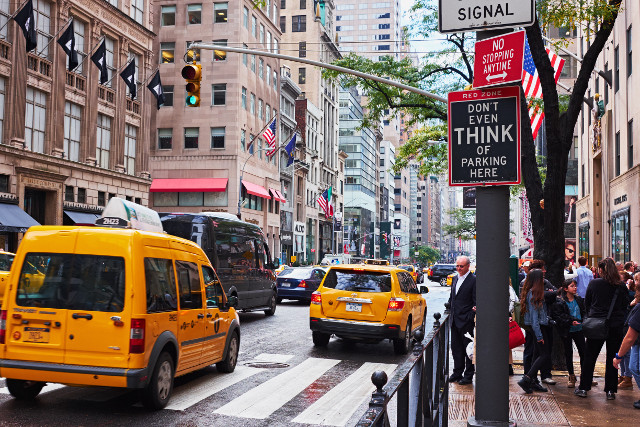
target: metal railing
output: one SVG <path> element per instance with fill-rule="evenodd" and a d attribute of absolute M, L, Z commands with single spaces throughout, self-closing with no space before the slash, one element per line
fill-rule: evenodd
<path fill-rule="evenodd" d="M 449 312 L 447 308 L 442 324 L 440 321 L 441 313 L 434 313 L 435 322 L 432 329 L 423 341 L 424 334 L 421 330 L 415 333 L 412 355 L 399 367 L 388 383 L 385 371 L 377 371 L 372 375 L 371 379 L 376 388 L 372 395 L 368 408 L 356 425 L 360 427 L 385 427 L 390 425 L 387 405 L 396 394 L 397 400 L 396 423 L 397 427 L 412 426 L 439 427 L 448 425 L 448 403 L 449 339 L 450 331 Z"/>

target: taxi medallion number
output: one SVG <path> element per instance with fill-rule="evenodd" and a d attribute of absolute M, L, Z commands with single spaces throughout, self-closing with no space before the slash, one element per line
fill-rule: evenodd
<path fill-rule="evenodd" d="M 50 328 L 25 327 L 24 330 L 24 335 L 23 342 L 44 343 L 48 343 L 49 341 Z"/>
<path fill-rule="evenodd" d="M 362 304 L 356 303 L 346 303 L 346 311 L 357 312 L 361 312 L 362 310 Z"/>

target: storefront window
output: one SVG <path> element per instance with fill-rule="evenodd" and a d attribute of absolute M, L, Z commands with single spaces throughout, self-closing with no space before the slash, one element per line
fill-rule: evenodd
<path fill-rule="evenodd" d="M 588 222 L 580 224 L 579 229 L 579 254 L 582 256 L 588 256 L 589 252 L 589 231 L 590 227 Z"/>
<path fill-rule="evenodd" d="M 630 260 L 630 234 L 629 211 L 628 207 L 612 213 L 611 224 L 612 248 L 613 257 L 615 261 L 625 262 Z"/>

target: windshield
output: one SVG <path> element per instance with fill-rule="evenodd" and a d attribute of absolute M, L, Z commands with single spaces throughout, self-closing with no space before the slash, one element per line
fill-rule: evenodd
<path fill-rule="evenodd" d="M 94 255 L 29 253 L 25 258 L 19 280 L 16 301 L 19 306 L 40 307 L 63 309 L 100 311 L 109 312 L 122 312 L 124 305 L 125 279 L 124 258 Z"/>
<path fill-rule="evenodd" d="M 362 271 L 354 271 L 330 270 L 326 277 L 323 286 L 326 288 L 332 288 L 338 290 L 366 292 L 391 292 L 391 277 L 390 273 Z"/>
<path fill-rule="evenodd" d="M 307 279 L 311 276 L 312 269 L 303 269 L 297 268 L 299 269 L 285 269 L 279 276 L 279 277 L 283 277 L 295 279 Z"/>

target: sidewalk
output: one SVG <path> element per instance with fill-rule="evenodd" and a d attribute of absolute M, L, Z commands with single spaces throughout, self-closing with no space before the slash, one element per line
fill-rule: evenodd
<path fill-rule="evenodd" d="M 509 377 L 509 408 L 510 418 L 516 422 L 518 427 L 559 426 L 586 426 L 590 427 L 611 426 L 622 427 L 640 425 L 640 410 L 633 408 L 633 402 L 640 399 L 640 393 L 634 381 L 633 389 L 619 390 L 614 401 L 607 401 L 604 391 L 604 363 L 605 353 L 603 348 L 597 362 L 594 379 L 599 384 L 591 389 L 587 398 L 580 398 L 573 395 L 574 389 L 567 388 L 567 372 L 553 371 L 553 379 L 557 381 L 557 385 L 545 386 L 550 389 L 548 393 L 525 394 L 517 384 L 523 373 L 522 360 L 522 347 L 513 350 L 515 376 Z M 450 384 L 449 399 L 449 425 L 453 427 L 466 427 L 466 422 L 474 410 L 474 395 L 475 381 L 474 377 L 474 385 L 461 386 L 456 383 Z M 576 375 L 579 376 L 579 361 L 576 350 L 574 353 Z M 450 360 L 450 367 L 454 361 Z"/>

